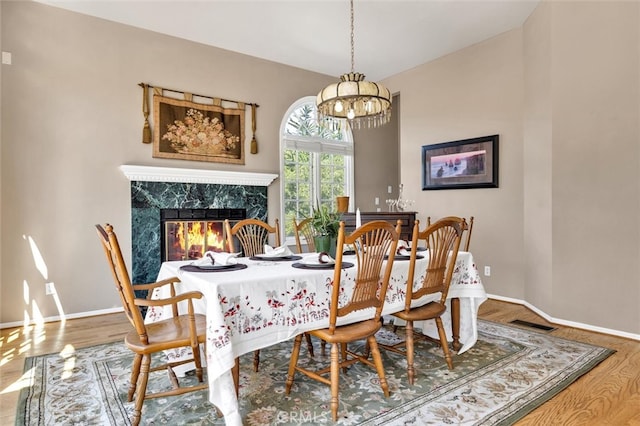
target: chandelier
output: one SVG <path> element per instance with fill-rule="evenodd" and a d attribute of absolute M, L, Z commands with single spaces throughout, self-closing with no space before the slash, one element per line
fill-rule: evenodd
<path fill-rule="evenodd" d="M 364 127 L 373 128 L 386 124 L 391 119 L 391 96 L 389 90 L 381 84 L 367 81 L 364 74 L 354 72 L 354 11 L 353 0 L 350 0 L 350 7 L 351 17 L 350 24 L 351 30 L 350 34 L 351 44 L 351 72 L 340 76 L 341 82 L 331 84 L 320 91 L 317 96 L 316 103 L 320 120 L 327 117 L 340 118 L 346 118 L 352 128 L 359 129 Z"/>

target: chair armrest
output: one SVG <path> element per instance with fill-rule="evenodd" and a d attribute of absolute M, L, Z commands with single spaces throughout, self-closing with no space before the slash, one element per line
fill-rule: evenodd
<path fill-rule="evenodd" d="M 182 293 L 178 295 L 168 298 L 160 299 L 150 299 L 152 300 L 135 298 L 134 302 L 136 306 L 163 306 L 175 304 L 179 302 L 184 300 L 195 299 L 200 299 L 204 296 L 201 292 L 195 291 L 189 291 L 191 292 Z"/>
<path fill-rule="evenodd" d="M 180 279 L 177 277 L 172 277 L 156 282 L 152 283 L 140 284 L 133 284 L 132 286 L 134 290 L 149 290 L 169 284 L 180 282 Z"/>

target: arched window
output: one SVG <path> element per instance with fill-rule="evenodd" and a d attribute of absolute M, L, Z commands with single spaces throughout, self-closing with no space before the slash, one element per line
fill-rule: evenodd
<path fill-rule="evenodd" d="M 345 120 L 326 119 L 318 123 L 315 97 L 309 96 L 296 101 L 285 114 L 280 129 L 281 165 L 281 194 L 282 206 L 281 221 L 284 225 L 284 238 L 293 238 L 293 217 L 301 219 L 309 216 L 312 209 L 318 202 L 335 210 L 337 196 L 348 195 L 353 201 L 353 139 L 351 131 Z"/>

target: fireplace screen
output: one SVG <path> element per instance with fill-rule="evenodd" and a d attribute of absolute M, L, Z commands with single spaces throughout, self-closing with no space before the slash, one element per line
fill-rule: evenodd
<path fill-rule="evenodd" d="M 226 250 L 226 236 L 224 232 L 224 219 L 229 219 L 232 223 L 246 217 L 246 209 L 163 209 L 161 213 L 161 222 L 163 247 L 162 251 L 163 261 L 200 259 L 206 251 L 222 252 Z"/>

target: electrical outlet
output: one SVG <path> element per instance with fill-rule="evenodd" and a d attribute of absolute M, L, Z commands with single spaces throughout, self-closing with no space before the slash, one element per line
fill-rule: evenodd
<path fill-rule="evenodd" d="M 1 53 L 2 59 L 2 64 L 12 65 L 12 54 L 9 52 L 4 51 Z"/>
<path fill-rule="evenodd" d="M 388 193 L 391 194 L 392 192 L 392 186 L 388 186 Z"/>
<path fill-rule="evenodd" d="M 55 293 L 55 286 L 53 282 L 49 282 L 45 283 L 45 289 L 46 295 L 51 295 Z"/>
<path fill-rule="evenodd" d="M 485 266 L 484 269 L 484 275 L 486 276 L 490 276 L 491 274 L 491 267 L 489 266 Z"/>

